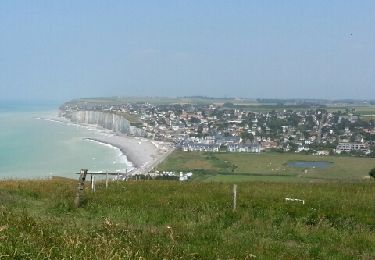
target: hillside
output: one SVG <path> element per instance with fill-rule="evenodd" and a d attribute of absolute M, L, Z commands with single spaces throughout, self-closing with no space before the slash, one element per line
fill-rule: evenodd
<path fill-rule="evenodd" d="M 374 244 L 375 240 L 374 205 L 375 183 L 323 183 L 319 184 L 255 182 L 240 183 L 238 187 L 238 208 L 234 213 L 232 207 L 231 184 L 194 182 L 186 183 L 149 181 L 111 183 L 106 191 L 104 184 L 98 185 L 96 194 L 85 190 L 86 198 L 82 207 L 78 209 L 72 208 L 77 182 L 69 180 L 55 179 L 42 181 L 0 181 L 0 257 L 16 259 L 70 258 L 77 259 L 122 259 L 126 258 L 149 259 L 248 259 L 254 257 L 261 259 L 295 259 L 332 258 L 339 259 L 360 258 L 369 259 L 375 256 Z M 305 199 L 306 204 L 285 201 L 286 197 Z"/>

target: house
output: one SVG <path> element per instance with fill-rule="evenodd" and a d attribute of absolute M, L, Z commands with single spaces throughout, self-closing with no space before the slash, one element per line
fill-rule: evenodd
<path fill-rule="evenodd" d="M 200 143 L 186 142 L 181 145 L 181 149 L 184 151 L 191 151 L 210 152 L 219 152 L 220 148 L 220 145 L 216 144 L 208 144 Z"/>
<path fill-rule="evenodd" d="M 231 144 L 227 145 L 227 151 L 232 152 L 244 152 L 259 153 L 261 149 L 259 144 Z"/>
<path fill-rule="evenodd" d="M 216 143 L 221 145 L 221 144 L 225 145 L 234 144 L 238 144 L 240 141 L 240 137 L 236 136 L 226 136 L 228 137 L 220 136 L 216 136 Z"/>
<path fill-rule="evenodd" d="M 297 150 L 295 152 L 309 151 L 310 149 L 309 148 L 304 146 L 305 145 L 299 144 Z"/>
<path fill-rule="evenodd" d="M 321 150 L 319 151 L 315 151 L 317 152 L 313 155 L 324 156 L 328 156 L 329 155 L 329 151 L 325 150 Z"/>
<path fill-rule="evenodd" d="M 370 151 L 368 145 L 363 143 L 339 143 L 336 148 L 336 153 L 340 154 L 342 152 L 360 151 L 361 151 L 367 154 L 371 152 Z"/>

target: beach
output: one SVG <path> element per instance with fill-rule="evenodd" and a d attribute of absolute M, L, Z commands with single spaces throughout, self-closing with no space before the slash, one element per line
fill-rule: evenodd
<path fill-rule="evenodd" d="M 164 142 L 150 140 L 145 138 L 135 137 L 131 137 L 124 135 L 115 134 L 113 135 L 105 135 L 89 139 L 91 140 L 111 145 L 117 148 L 119 148 L 122 153 L 127 156 L 127 160 L 133 164 L 131 165 L 135 168 L 128 174 L 144 174 L 148 172 L 167 157 L 174 149 L 172 144 Z"/>
<path fill-rule="evenodd" d="M 63 117 L 58 117 L 57 119 L 49 118 L 50 121 L 63 122 L 81 127 L 89 130 L 93 130 L 98 133 L 93 137 L 84 138 L 87 140 L 109 145 L 120 150 L 120 151 L 126 158 L 130 170 L 127 170 L 127 174 L 131 175 L 147 173 L 164 160 L 174 149 L 173 143 L 157 141 L 142 137 L 136 137 L 118 133 L 111 130 L 109 130 L 97 125 L 80 123 L 74 123 Z"/>

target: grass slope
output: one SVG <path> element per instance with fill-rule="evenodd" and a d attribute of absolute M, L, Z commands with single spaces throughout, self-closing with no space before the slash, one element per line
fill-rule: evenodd
<path fill-rule="evenodd" d="M 276 183 L 254 182 L 240 183 L 238 189 L 238 208 L 236 212 L 232 212 L 231 184 L 194 182 L 187 183 L 152 181 L 111 183 L 107 191 L 103 185 L 98 185 L 96 194 L 85 190 L 86 198 L 82 207 L 76 210 L 72 206 L 76 185 L 76 181 L 64 180 L 44 181 L 0 181 L 0 258 L 23 259 L 67 258 L 78 259 L 233 259 L 248 259 L 255 257 L 262 259 L 333 259 L 347 259 L 360 258 L 369 259 L 375 257 L 375 240 L 374 205 L 375 183 L 325 183 L 319 184 L 297 183 Z M 306 204 L 286 202 L 284 197 L 294 197 L 306 200 Z"/>

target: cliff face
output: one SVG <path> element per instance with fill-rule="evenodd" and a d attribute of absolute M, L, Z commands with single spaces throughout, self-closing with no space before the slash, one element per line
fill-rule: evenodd
<path fill-rule="evenodd" d="M 91 124 L 100 126 L 106 129 L 112 130 L 117 133 L 127 134 L 137 136 L 147 136 L 147 133 L 143 130 L 133 126 L 131 126 L 129 121 L 123 116 L 108 112 L 94 111 L 73 111 L 75 112 L 66 113 L 64 116 L 69 119 L 73 122 L 78 123 Z"/>

